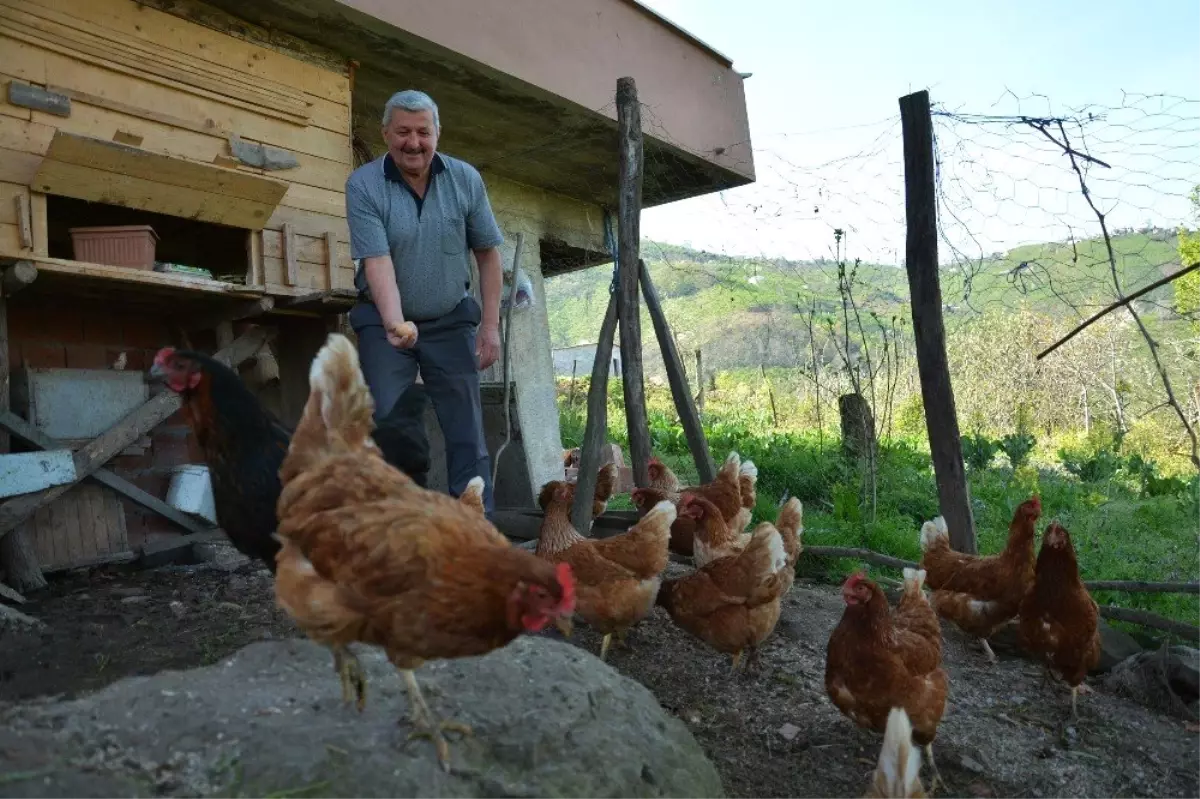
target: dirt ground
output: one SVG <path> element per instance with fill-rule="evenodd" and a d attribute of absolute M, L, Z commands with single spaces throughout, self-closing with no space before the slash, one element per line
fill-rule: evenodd
<path fill-rule="evenodd" d="M 648 686 L 665 708 L 685 721 L 718 768 L 729 796 L 862 796 L 878 753 L 880 736 L 857 729 L 830 704 L 823 690 L 824 646 L 843 609 L 836 587 L 797 581 L 777 630 L 763 650 L 757 671 L 730 677 L 728 657 L 719 656 L 673 626 L 660 609 L 629 635 L 627 648 L 614 648 L 607 659 L 614 668 Z M 1080 700 L 1081 721 L 1076 727 L 1064 724 L 1069 693 L 1064 687 L 1044 683 L 1040 667 L 1001 651 L 994 667 L 954 629 L 946 628 L 945 664 L 951 676 L 951 698 L 933 749 L 947 788 L 940 796 L 1200 796 L 1198 738 L 1181 723 L 1099 689 Z M 256 640 L 298 636 L 298 630 L 275 608 L 271 579 L 266 570 L 247 564 L 232 568 L 174 566 L 152 571 L 100 569 L 63 577 L 21 609 L 47 623 L 46 630 L 0 631 L 0 701 L 89 692 L 124 677 L 209 664 Z M 581 624 L 571 641 L 593 652 L 599 651 L 599 636 Z"/>

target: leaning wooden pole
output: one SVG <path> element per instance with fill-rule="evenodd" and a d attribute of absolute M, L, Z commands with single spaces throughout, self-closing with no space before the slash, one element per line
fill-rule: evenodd
<path fill-rule="evenodd" d="M 639 265 L 639 279 L 643 295 L 661 351 L 664 365 L 677 413 L 695 463 L 701 484 L 715 480 L 716 472 L 696 406 L 691 395 L 685 370 L 655 288 L 645 265 L 643 261 Z"/>
<path fill-rule="evenodd" d="M 934 143 L 928 91 L 921 91 L 900 98 L 904 155 L 907 229 L 906 260 L 917 358 L 926 423 L 941 509 L 949 530 L 951 546 L 956 550 L 972 554 L 977 552 L 976 536 L 961 450 L 960 436 L 946 350 L 938 262 Z"/>
<path fill-rule="evenodd" d="M 651 452 L 644 390 L 639 305 L 640 215 L 642 202 L 643 154 L 640 109 L 635 82 L 631 77 L 618 78 L 616 96 L 619 142 L 618 262 L 618 310 L 624 401 L 634 481 L 637 486 L 644 487 L 650 483 L 648 468 Z"/>
<path fill-rule="evenodd" d="M 607 437 L 607 413 L 608 381 L 617 315 L 617 294 L 614 290 L 610 298 L 596 346 L 587 401 L 585 432 L 581 446 L 575 498 L 573 503 L 571 517 L 574 528 L 586 535 L 591 526 L 592 518 L 592 502 L 601 461 L 601 451 Z"/>

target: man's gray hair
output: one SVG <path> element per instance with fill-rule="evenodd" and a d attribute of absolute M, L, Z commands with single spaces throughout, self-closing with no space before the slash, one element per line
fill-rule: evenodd
<path fill-rule="evenodd" d="M 398 92 L 391 96 L 385 105 L 382 118 L 382 123 L 385 127 L 389 125 L 395 110 L 400 109 L 411 112 L 430 111 L 435 130 L 440 130 L 440 119 L 437 105 L 429 95 L 421 91 L 409 89 Z"/>

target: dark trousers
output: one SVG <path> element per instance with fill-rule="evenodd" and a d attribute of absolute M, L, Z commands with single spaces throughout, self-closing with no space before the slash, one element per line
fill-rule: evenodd
<path fill-rule="evenodd" d="M 488 514 L 494 510 L 490 462 L 483 431 L 480 381 L 475 352 L 477 328 L 481 320 L 481 308 L 474 298 L 467 296 L 448 314 L 440 318 L 417 323 L 418 341 L 413 349 L 397 349 L 388 342 L 374 305 L 361 304 L 352 309 L 349 318 L 357 336 L 361 367 L 376 405 L 375 417 L 377 421 L 384 417 L 404 391 L 415 382 L 419 370 L 445 439 L 449 493 L 458 497 L 473 477 L 480 476 L 485 480 L 484 501 Z"/>

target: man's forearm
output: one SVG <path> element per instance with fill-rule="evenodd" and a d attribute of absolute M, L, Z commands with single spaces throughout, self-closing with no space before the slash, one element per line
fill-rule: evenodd
<path fill-rule="evenodd" d="M 378 309 L 385 326 L 391 323 L 404 321 L 404 317 L 393 264 L 391 257 L 387 255 L 365 259 L 363 268 L 372 299 Z"/>
<path fill-rule="evenodd" d="M 475 251 L 479 274 L 482 305 L 482 324 L 495 326 L 499 326 L 499 318 L 500 300 L 503 281 L 500 251 L 494 247 L 489 249 Z"/>

